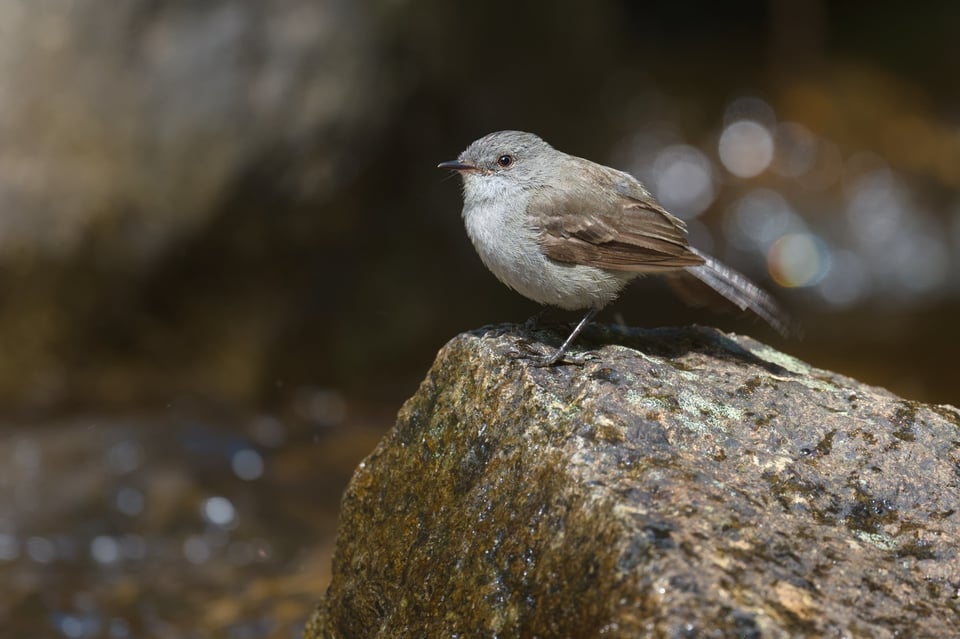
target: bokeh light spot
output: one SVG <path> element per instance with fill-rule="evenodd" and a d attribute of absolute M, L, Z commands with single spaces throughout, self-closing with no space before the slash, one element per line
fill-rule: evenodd
<path fill-rule="evenodd" d="M 19 557 L 20 553 L 20 544 L 18 539 L 12 534 L 0 533 L 0 561 L 12 561 Z"/>
<path fill-rule="evenodd" d="M 117 562 L 120 558 L 120 545 L 115 538 L 109 536 L 101 535 L 93 539 L 90 546 L 90 553 L 92 557 L 97 563 L 104 564 L 109 564 Z"/>
<path fill-rule="evenodd" d="M 810 131 L 800 124 L 789 122 L 778 125 L 775 135 L 775 157 L 772 169 L 779 174 L 786 177 L 799 177 L 808 173 L 815 168 L 817 157 L 817 140 Z"/>
<path fill-rule="evenodd" d="M 899 236 L 908 207 L 905 189 L 901 182 L 889 170 L 878 170 L 861 178 L 854 183 L 849 193 L 849 200 L 846 211 L 855 239 L 864 246 L 885 244 Z"/>
<path fill-rule="evenodd" d="M 258 415 L 253 421 L 250 428 L 251 436 L 260 444 L 267 447 L 274 448 L 281 446 L 286 440 L 286 428 L 281 420 L 269 415 Z"/>
<path fill-rule="evenodd" d="M 768 168 L 773 160 L 774 152 L 774 144 L 773 137 L 768 129 L 755 121 L 747 120 L 739 120 L 726 127 L 721 135 L 719 142 L 719 154 L 721 161 L 727 170 L 738 177 L 747 178 L 758 175 Z"/>
<path fill-rule="evenodd" d="M 194 564 L 202 564 L 208 562 L 212 553 L 209 545 L 203 537 L 195 535 L 187 538 L 183 544 L 183 552 L 186 559 Z"/>
<path fill-rule="evenodd" d="M 928 293 L 938 288 L 946 281 L 949 265 L 949 253 L 941 237 L 910 231 L 904 233 L 897 245 L 892 258 L 897 268 L 897 278 L 902 287 L 914 293 Z"/>
<path fill-rule="evenodd" d="M 83 637 L 84 633 L 84 625 L 81 619 L 73 615 L 65 615 L 59 619 L 59 628 L 62 634 L 71 639 L 77 639 Z"/>
<path fill-rule="evenodd" d="M 124 441 L 116 444 L 107 450 L 106 455 L 106 462 L 109 468 L 117 475 L 121 475 L 130 473 L 139 468 L 143 461 L 143 450 L 139 443 L 134 441 Z"/>
<path fill-rule="evenodd" d="M 236 515 L 236 511 L 231 501 L 224 497 L 217 496 L 206 499 L 203 505 L 202 512 L 203 516 L 208 522 L 217 526 L 225 527 L 234 523 Z"/>
<path fill-rule="evenodd" d="M 680 218 L 687 219 L 695 217 L 700 214 L 712 203 L 715 196 L 714 190 L 712 165 L 707 157 L 698 149 L 685 145 L 673 145 L 664 149 L 658 154 L 654 164 L 654 176 L 653 189 L 657 198 L 666 209 Z"/>
<path fill-rule="evenodd" d="M 773 126 L 776 121 L 776 114 L 772 106 L 762 97 L 746 95 L 737 98 L 731 101 L 724 111 L 724 125 L 728 125 L 736 121 L 747 120 L 758 122 L 765 126 Z"/>
<path fill-rule="evenodd" d="M 842 308 L 851 306 L 859 302 L 869 294 L 871 283 L 864 259 L 853 251 L 845 250 L 838 250 L 831 253 L 830 267 L 817 289 L 822 299 L 832 306 Z"/>
<path fill-rule="evenodd" d="M 768 268 L 772 278 L 782 286 L 791 288 L 812 286 L 818 283 L 829 269 L 829 254 L 823 242 L 811 233 L 797 233 L 783 236 L 773 243 L 768 253 Z"/>
<path fill-rule="evenodd" d="M 116 506 L 119 511 L 131 517 L 138 515 L 142 512 L 144 505 L 144 496 L 139 490 L 129 487 L 124 487 L 118 491 L 116 498 Z"/>
<path fill-rule="evenodd" d="M 26 546 L 27 553 L 34 562 L 44 564 L 49 563 L 54 560 L 56 553 L 54 545 L 50 540 L 44 537 L 34 536 L 27 539 Z"/>
<path fill-rule="evenodd" d="M 779 192 L 768 189 L 756 189 L 746 194 L 732 205 L 725 220 L 725 230 L 731 242 L 739 248 L 752 251 L 759 249 L 765 252 L 776 239 L 785 234 L 805 231 L 805 225 L 786 200 Z"/>
<path fill-rule="evenodd" d="M 264 471 L 264 461 L 260 453 L 252 449 L 243 449 L 238 451 L 232 456 L 231 463 L 232 470 L 239 478 L 250 481 L 260 478 Z"/>
<path fill-rule="evenodd" d="M 328 388 L 304 387 L 297 390 L 294 402 L 294 409 L 300 417 L 324 427 L 330 427 L 339 425 L 345 420 L 347 413 L 347 402 L 339 390 Z"/>

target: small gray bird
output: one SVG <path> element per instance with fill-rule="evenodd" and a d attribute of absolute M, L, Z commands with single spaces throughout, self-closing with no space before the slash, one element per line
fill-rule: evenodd
<path fill-rule="evenodd" d="M 503 283 L 535 302 L 571 310 L 588 311 L 557 352 L 534 362 L 547 367 L 563 360 L 572 342 L 596 313 L 615 298 L 630 280 L 645 274 L 690 274 L 743 310 L 750 310 L 785 335 L 790 322 L 772 297 L 737 272 L 688 245 L 686 224 L 663 209 L 639 181 L 627 173 L 558 151 L 534 134 L 516 131 L 499 131 L 474 141 L 455 161 L 441 162 L 438 167 L 457 171 L 463 178 L 464 207 L 462 213 L 468 235 L 486 267 Z"/>

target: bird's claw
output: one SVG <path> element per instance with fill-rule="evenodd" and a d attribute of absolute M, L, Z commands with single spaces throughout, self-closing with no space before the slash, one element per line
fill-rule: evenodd
<path fill-rule="evenodd" d="M 575 356 L 569 353 L 554 352 L 551 355 L 535 358 L 530 362 L 531 366 L 538 367 L 549 367 L 557 365 L 565 365 L 584 366 L 590 361 L 599 358 L 596 354 L 589 352 L 585 353 L 581 356 Z"/>

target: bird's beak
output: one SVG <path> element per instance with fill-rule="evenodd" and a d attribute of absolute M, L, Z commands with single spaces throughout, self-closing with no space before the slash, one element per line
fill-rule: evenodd
<path fill-rule="evenodd" d="M 447 169 L 457 171 L 474 170 L 477 168 L 469 164 L 464 163 L 458 160 L 444 161 L 437 165 L 437 168 Z"/>

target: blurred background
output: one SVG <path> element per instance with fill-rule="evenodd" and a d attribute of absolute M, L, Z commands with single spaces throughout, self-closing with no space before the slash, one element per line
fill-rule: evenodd
<path fill-rule="evenodd" d="M 803 0 L 517 3 L 509 5 L 441 0 L 0 0 L 0 541 L 0 626 L 17 637 L 295 637 L 328 578 L 339 496 L 353 468 L 374 446 L 444 343 L 459 332 L 496 322 L 523 321 L 538 308 L 498 283 L 482 266 L 462 229 L 460 183 L 434 168 L 489 131 L 508 128 L 535 131 L 559 149 L 633 172 L 690 228 L 692 243 L 743 271 L 775 293 L 805 326 L 803 340 L 783 340 L 751 318 L 688 309 L 653 280 L 635 284 L 600 319 L 640 326 L 699 323 L 750 334 L 802 359 L 925 402 L 960 404 L 960 339 L 960 4 Z"/>

